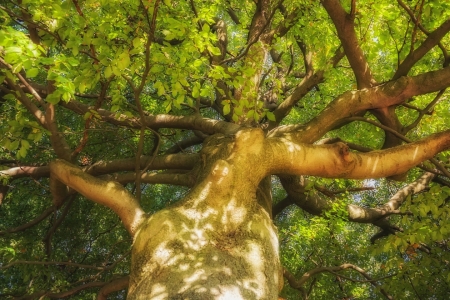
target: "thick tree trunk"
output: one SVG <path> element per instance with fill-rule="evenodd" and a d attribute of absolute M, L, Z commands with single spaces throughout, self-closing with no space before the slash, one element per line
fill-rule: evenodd
<path fill-rule="evenodd" d="M 263 176 L 255 160 L 259 156 L 264 138 L 262 134 L 244 130 L 235 137 L 224 137 L 216 136 L 204 145 L 202 152 L 202 171 L 198 183 L 185 198 L 175 205 L 151 216 L 142 223 L 135 235 L 132 256 L 132 266 L 128 299 L 277 299 L 279 289 L 280 269 L 277 232 L 267 211 L 257 199 L 257 194 L 262 196 L 260 181 Z M 251 180 L 252 176 L 259 179 Z"/>
<path fill-rule="evenodd" d="M 201 190 L 188 196 L 182 204 L 159 212 L 148 219 L 139 230 L 133 247 L 131 276 L 128 299 L 277 299 L 280 276 L 280 267 L 278 255 L 278 242 L 276 230 L 265 210 L 254 201 L 252 205 L 244 206 L 235 201 L 225 202 L 222 209 L 211 208 L 205 202 L 214 201 L 214 191 L 206 191 L 212 198 L 208 200 L 201 199 Z"/>

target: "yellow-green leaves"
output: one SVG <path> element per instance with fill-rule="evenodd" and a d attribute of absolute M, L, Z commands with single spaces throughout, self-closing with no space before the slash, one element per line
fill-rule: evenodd
<path fill-rule="evenodd" d="M 268 120 L 271 121 L 276 121 L 275 115 L 271 112 L 270 111 L 266 111 L 265 114 Z"/>
<path fill-rule="evenodd" d="M 130 63 L 130 57 L 128 51 L 125 51 L 121 54 L 120 54 L 117 60 L 117 66 L 122 70 L 128 67 Z"/>
<path fill-rule="evenodd" d="M 16 74 L 25 69 L 27 77 L 33 78 L 37 76 L 39 72 L 37 67 L 40 55 L 45 50 L 40 46 L 33 44 L 25 34 L 10 27 L 0 27 L 0 51 L 5 62 L 11 66 L 10 72 Z M 13 80 L 15 80 L 13 75 Z"/>
<path fill-rule="evenodd" d="M 32 69 L 28 69 L 26 72 L 26 76 L 29 78 L 32 78 L 36 77 L 39 73 L 39 69 L 37 68 L 30 68 Z"/>
<path fill-rule="evenodd" d="M 230 112 L 230 100 L 224 100 L 223 102 L 222 100 L 223 109 L 223 113 L 224 115 L 228 115 Z"/>

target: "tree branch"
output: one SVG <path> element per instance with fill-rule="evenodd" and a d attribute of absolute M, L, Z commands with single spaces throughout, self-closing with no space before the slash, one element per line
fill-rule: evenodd
<path fill-rule="evenodd" d="M 422 162 L 433 157 L 436 154 L 450 148 L 450 129 L 430 136 L 422 140 L 392 148 L 385 150 L 375 151 L 367 153 L 354 153 L 350 152 L 348 146 L 342 143 L 338 143 L 331 145 L 319 145 L 301 144 L 293 141 L 288 138 L 275 138 L 267 140 L 267 146 L 270 150 L 273 159 L 268 168 L 266 175 L 271 174 L 310 175 L 332 178 L 346 178 L 353 179 L 376 178 L 385 177 L 403 173 Z"/>
<path fill-rule="evenodd" d="M 398 4 L 407 12 L 410 18 L 414 23 L 414 24 L 418 24 L 419 29 L 424 33 L 429 36 L 430 32 L 424 28 L 420 22 L 418 22 L 414 14 L 408 6 L 401 0 L 397 0 Z M 444 57 L 444 62 L 443 67 L 448 66 L 449 62 L 450 63 L 448 54 L 446 49 L 442 44 L 441 42 L 438 42 L 438 45 L 442 52 Z"/>
<path fill-rule="evenodd" d="M 433 32 L 429 33 L 427 37 L 423 43 L 415 50 L 409 53 L 408 55 L 399 66 L 392 79 L 397 79 L 402 76 L 406 76 L 411 69 L 414 65 L 416 63 L 435 46 L 439 44 L 441 40 L 450 30 L 450 19 L 448 19 L 435 30 Z"/>
<path fill-rule="evenodd" d="M 69 262 L 65 262 L 47 261 L 28 261 L 19 260 L 8 263 L 10 264 L 0 266 L 0 270 L 3 270 L 14 266 L 23 264 L 28 265 L 50 265 L 63 266 L 63 265 L 67 266 L 71 266 L 79 268 L 91 269 L 98 270 L 103 270 L 106 268 L 104 267 L 100 267 L 91 265 L 87 265 Z"/>
<path fill-rule="evenodd" d="M 322 3 L 324 7 L 327 11 L 335 26 L 339 38 L 342 43 L 346 55 L 355 75 L 358 89 L 367 88 L 373 86 L 376 82 L 372 75 L 370 68 L 365 58 L 365 56 L 359 44 L 354 27 L 354 16 L 347 14 L 338 0 L 323 0 Z"/>
<path fill-rule="evenodd" d="M 0 184 L 0 205 L 1 205 L 4 199 L 5 199 L 9 189 L 9 186 L 7 185 Z M 0 172 L 0 174 L 0 179 L 2 176 Z"/>
<path fill-rule="evenodd" d="M 196 164 L 200 158 L 198 154 L 171 154 L 167 155 L 156 156 L 149 166 L 150 156 L 141 156 L 141 169 L 144 169 L 147 165 L 149 170 L 157 170 L 176 169 L 191 170 Z M 134 158 L 129 158 L 127 159 L 120 159 L 108 161 L 100 161 L 84 168 L 83 171 L 94 176 L 111 173 L 125 171 L 130 171 L 134 170 Z M 27 177 L 35 178 L 48 177 L 50 176 L 50 170 L 49 166 L 19 166 L 0 171 L 0 178 L 10 180 Z"/>
<path fill-rule="evenodd" d="M 50 169 L 51 175 L 50 180 L 57 180 L 76 190 L 84 196 L 98 203 L 106 206 L 113 210 L 121 219 L 125 227 L 133 237 L 144 216 L 144 212 L 134 196 L 120 184 L 110 181 L 104 181 L 94 177 L 84 172 L 79 168 L 63 160 L 56 160 L 50 163 Z"/>
<path fill-rule="evenodd" d="M 423 110 L 419 110 L 419 114 L 416 119 L 410 124 L 404 127 L 403 132 L 404 134 L 410 131 L 416 127 L 420 122 L 425 114 L 431 114 L 431 113 L 436 105 L 440 100 L 445 91 L 445 89 L 439 92 L 435 97 Z"/>
<path fill-rule="evenodd" d="M 50 139 L 54 150 L 58 157 L 63 159 L 70 160 L 70 149 L 63 136 L 59 133 L 54 117 L 55 113 L 53 104 L 48 104 L 44 103 L 41 97 L 20 73 L 17 73 L 16 76 L 29 92 L 30 92 L 46 111 L 45 116 L 43 113 L 29 98 L 20 86 L 17 85 L 14 81 L 9 78 L 5 78 L 10 88 L 16 90 L 16 97 L 27 109 L 43 127 L 50 131 Z M 0 57 L 0 64 L 6 67 L 7 69 L 12 70 L 12 66 L 7 63 Z"/>
<path fill-rule="evenodd" d="M 294 90 L 273 112 L 275 116 L 276 121 L 269 124 L 269 129 L 274 128 L 286 117 L 294 106 L 296 104 L 314 87 L 318 84 L 322 82 L 324 78 L 324 70 L 319 70 L 314 73 L 310 66 L 311 70 L 305 74 L 305 76 L 301 82 L 296 86 Z M 334 66 L 343 58 L 344 54 L 339 47 L 336 51 L 334 56 L 330 60 L 327 64 Z M 310 62 L 308 64 L 308 60 L 305 56 L 305 63 L 307 67 Z"/>
<path fill-rule="evenodd" d="M 288 281 L 291 287 L 298 289 L 302 288 L 309 278 L 311 278 L 316 275 L 324 272 L 328 272 L 334 274 L 337 272 L 347 269 L 351 269 L 356 271 L 362 275 L 362 276 L 368 280 L 359 282 L 369 282 L 375 287 L 388 299 L 393 299 L 393 297 L 388 294 L 384 289 L 379 286 L 376 282 L 389 277 L 394 276 L 393 275 L 378 279 L 373 279 L 368 275 L 366 271 L 359 267 L 352 264 L 345 263 L 339 266 L 331 267 L 321 267 L 313 269 L 307 272 L 298 280 L 286 269 L 283 270 L 283 275 Z"/>
<path fill-rule="evenodd" d="M 39 223 L 45 219 L 51 214 L 55 211 L 56 207 L 55 206 L 51 206 L 34 219 L 24 224 L 14 228 L 9 229 L 2 231 L 0 231 L 0 236 L 2 236 L 10 233 L 14 233 L 26 230 L 26 229 L 30 228 Z"/>
<path fill-rule="evenodd" d="M 121 278 L 115 279 L 104 285 L 100 290 L 97 296 L 97 300 L 107 300 L 107 296 L 112 293 L 118 291 L 122 290 L 128 287 L 129 283 L 129 276 L 126 276 Z"/>
<path fill-rule="evenodd" d="M 144 116 L 146 126 L 155 130 L 162 128 L 172 128 L 198 130 L 204 133 L 211 134 L 217 133 L 232 134 L 236 132 L 240 129 L 239 125 L 217 120 L 205 118 L 198 115 L 184 116 L 176 116 L 160 114 L 155 116 Z M 103 109 L 99 109 L 98 112 L 102 120 L 115 125 L 138 129 L 140 129 L 141 125 L 138 118 L 121 115 L 117 117 L 115 113 Z M 71 110 L 80 115 L 82 115 L 91 110 L 89 106 L 73 100 L 67 103 L 60 103 L 66 108 Z"/>
<path fill-rule="evenodd" d="M 195 178 L 192 174 L 180 173 L 141 173 L 140 180 L 141 183 L 154 184 L 166 184 L 183 186 L 190 187 L 194 186 L 195 182 Z M 134 182 L 136 177 L 136 173 L 132 172 L 130 173 L 111 174 L 100 176 L 99 178 L 104 180 L 111 181 L 115 181 L 124 184 Z"/>
<path fill-rule="evenodd" d="M 294 125 L 280 126 L 270 132 L 269 136 L 278 136 L 289 133 L 289 137 L 295 137 L 298 141 L 311 143 L 322 137 L 325 133 L 339 126 L 345 122 L 344 119 L 355 115 L 359 112 L 365 111 L 370 109 L 383 108 L 400 104 L 412 97 L 442 90 L 450 85 L 450 66 L 442 69 L 425 73 L 411 77 L 401 77 L 396 80 L 388 82 L 382 85 L 366 89 L 346 92 L 334 100 L 316 117 L 304 125 Z"/>
<path fill-rule="evenodd" d="M 47 232 L 44 238 L 43 237 L 43 242 L 45 246 L 47 257 L 51 256 L 52 249 L 52 245 L 51 240 L 54 234 L 59 226 L 68 214 L 69 210 L 73 203 L 76 197 L 76 195 L 71 195 L 70 199 L 67 201 L 66 205 L 62 211 L 61 215 L 60 215 L 52 225 L 50 229 Z"/>
<path fill-rule="evenodd" d="M 31 299 L 29 300 L 39 299 L 44 296 L 49 298 L 56 299 L 64 298 L 75 295 L 76 294 L 84 290 L 91 288 L 96 288 L 101 287 L 105 285 L 105 282 L 92 281 L 73 288 L 69 290 L 63 292 L 55 293 L 44 291 L 33 293 L 33 294 L 17 298 L 17 300 L 26 300 Z"/>
<path fill-rule="evenodd" d="M 408 196 L 419 193 L 428 187 L 428 185 L 435 175 L 427 172 L 413 182 L 402 188 L 383 205 L 375 208 L 365 208 L 357 205 L 351 204 L 347 206 L 347 217 L 349 221 L 361 223 L 371 223 L 385 230 L 392 227 L 388 223 L 383 221 L 387 216 L 398 213 L 398 210 Z M 282 184 L 288 195 L 287 197 L 274 207 L 274 215 L 291 204 L 295 204 L 306 211 L 317 216 L 323 215 L 325 211 L 331 209 L 331 203 L 314 192 L 314 190 L 310 191 L 306 190 L 307 181 L 299 177 L 293 176 L 279 176 Z"/>
<path fill-rule="evenodd" d="M 196 136 L 192 136 L 178 142 L 175 142 L 175 145 L 174 145 L 165 151 L 165 154 L 174 154 L 184 150 L 185 149 L 195 145 L 201 144 L 201 143 L 205 140 L 200 137 Z"/>

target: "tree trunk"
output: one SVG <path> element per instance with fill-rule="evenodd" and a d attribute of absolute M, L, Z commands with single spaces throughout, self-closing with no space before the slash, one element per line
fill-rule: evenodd
<path fill-rule="evenodd" d="M 133 247 L 131 276 L 128 299 L 277 299 L 280 276 L 277 233 L 267 213 L 256 203 L 243 207 L 233 200 L 224 205 L 221 210 L 211 208 L 205 202 L 216 199 L 202 199 L 193 193 L 181 204 L 159 212 L 149 218 L 140 228 Z M 214 198 L 214 192 L 209 194 Z"/>
<path fill-rule="evenodd" d="M 258 183 L 249 179 L 251 174 L 258 174 L 258 168 L 255 164 L 250 153 L 258 152 L 258 136 L 242 134 L 236 138 L 216 137 L 205 146 L 202 151 L 203 164 L 200 179 L 197 184 L 185 198 L 172 207 L 162 210 L 146 219 L 136 233 L 133 247 L 131 275 L 128 299 L 277 299 L 279 290 L 280 272 L 277 231 L 273 224 L 269 214 L 258 202 L 256 194 L 262 194 Z"/>

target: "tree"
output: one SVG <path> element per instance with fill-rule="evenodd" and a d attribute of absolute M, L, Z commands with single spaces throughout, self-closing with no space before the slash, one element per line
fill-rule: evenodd
<path fill-rule="evenodd" d="M 286 297 L 328 299 L 425 297 L 443 299 L 450 288 L 450 274 L 448 270 L 450 229 L 449 184 L 450 113 L 446 89 L 450 84 L 449 49 L 450 5 L 445 1 L 280 1 L 269 0 L 247 1 L 82 1 L 18 0 L 1 3 L 0 67 L 1 147 L 0 195 L 2 272 L 0 283 L 2 297 L 23 299 L 81 297 L 144 299 L 277 299 L 280 293 Z"/>

